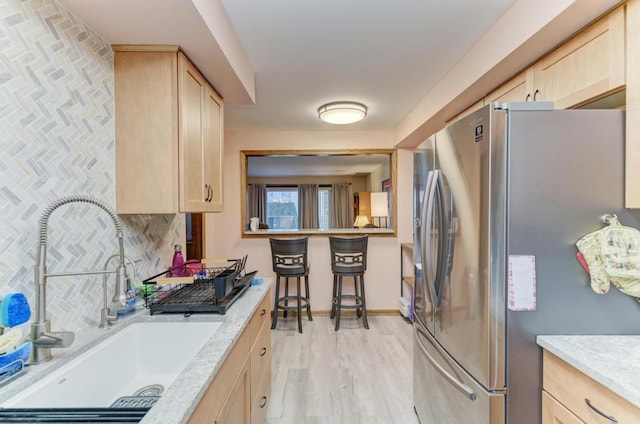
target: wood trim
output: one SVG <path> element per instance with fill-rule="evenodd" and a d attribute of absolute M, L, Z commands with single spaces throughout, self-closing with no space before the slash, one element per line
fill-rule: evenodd
<path fill-rule="evenodd" d="M 112 44 L 111 47 L 113 51 L 134 52 L 177 52 L 181 51 L 180 45 L 142 45 L 116 44 Z"/>
<path fill-rule="evenodd" d="M 246 226 L 247 204 L 246 200 L 247 196 L 247 157 L 252 156 L 281 155 L 331 155 L 386 154 L 390 155 L 390 166 L 392 198 L 392 214 L 393 218 L 391 231 L 387 233 L 369 232 L 359 229 L 353 229 L 353 232 L 345 233 L 341 231 L 340 235 L 358 234 L 359 235 L 365 234 L 376 237 L 396 237 L 398 216 L 397 215 L 398 192 L 397 163 L 397 149 L 393 148 L 386 148 L 384 149 L 335 149 L 331 150 L 319 149 L 314 149 L 308 150 L 300 149 L 250 150 L 240 150 L 240 157 L 241 212 L 240 227 L 241 238 L 267 238 L 272 236 L 276 233 L 258 233 L 248 234 L 245 232 Z M 302 236 L 321 237 L 334 234 L 330 231 L 323 231 L 321 234 L 316 231 L 307 233 L 303 230 L 299 230 L 294 233 L 278 232 L 277 237 L 298 237 Z"/>

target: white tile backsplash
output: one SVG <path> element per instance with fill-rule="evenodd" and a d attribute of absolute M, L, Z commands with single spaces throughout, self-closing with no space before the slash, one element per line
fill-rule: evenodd
<path fill-rule="evenodd" d="M 44 209 L 54 200 L 72 194 L 91 195 L 113 206 L 115 197 L 114 137 L 113 52 L 107 42 L 53 0 L 3 0 L 0 5 L 0 296 L 15 291 L 24 291 L 35 308 L 34 268 L 38 234 L 38 221 Z M 47 263 L 49 272 L 102 269 L 106 258 L 118 250 L 112 223 L 105 211 L 88 205 L 70 204 L 55 210 L 50 219 Z M 140 260 L 137 264 L 142 280 L 170 265 L 174 244 L 184 239 L 184 215 L 120 216 L 123 223 L 127 255 Z M 102 302 L 102 276 L 50 278 L 47 289 L 48 311 L 54 329 L 76 330 L 97 323 Z"/>

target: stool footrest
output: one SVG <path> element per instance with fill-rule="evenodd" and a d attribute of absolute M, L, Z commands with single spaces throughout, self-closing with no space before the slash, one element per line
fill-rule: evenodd
<path fill-rule="evenodd" d="M 309 304 L 309 299 L 304 297 L 299 297 L 294 295 L 294 296 L 281 297 L 277 300 L 276 305 L 277 309 L 285 310 L 289 311 L 298 309 L 297 303 L 292 306 L 286 306 L 280 304 L 285 301 L 290 301 L 292 300 L 297 302 L 300 301 L 300 308 L 306 308 Z"/>

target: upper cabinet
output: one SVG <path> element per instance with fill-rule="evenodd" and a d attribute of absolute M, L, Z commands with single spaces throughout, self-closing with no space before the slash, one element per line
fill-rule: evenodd
<path fill-rule="evenodd" d="M 619 7 L 584 30 L 496 89 L 485 96 L 484 105 L 493 102 L 541 101 L 553 101 L 555 109 L 564 109 L 579 106 L 617 91 L 623 90 L 625 86 L 625 20 L 624 7 Z"/>
<path fill-rule="evenodd" d="M 221 98 L 177 46 L 114 46 L 116 137 L 116 211 L 121 214 L 171 213 L 186 212 L 214 212 L 222 210 L 223 104 Z"/>
<path fill-rule="evenodd" d="M 624 88 L 625 84 L 625 22 L 624 7 L 620 7 L 584 30 L 533 65 L 533 91 L 531 100 L 542 100 L 553 101 L 556 109 L 575 107 Z"/>
<path fill-rule="evenodd" d="M 533 69 L 529 68 L 514 77 L 490 93 L 485 98 L 486 105 L 492 102 L 516 102 L 531 101 L 532 99 Z"/>

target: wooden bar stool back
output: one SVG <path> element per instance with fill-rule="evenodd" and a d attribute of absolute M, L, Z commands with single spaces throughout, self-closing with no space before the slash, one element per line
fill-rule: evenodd
<path fill-rule="evenodd" d="M 358 317 L 362 316 L 364 328 L 369 329 L 366 313 L 366 305 L 364 279 L 367 263 L 367 255 L 368 235 L 360 237 L 343 237 L 329 236 L 331 256 L 331 263 L 333 275 L 333 294 L 331 314 L 331 318 L 335 318 L 335 331 L 339 329 L 341 309 L 355 309 Z M 354 294 L 343 294 L 343 277 L 352 277 L 354 280 Z"/>
<path fill-rule="evenodd" d="M 283 310 L 283 315 L 286 319 L 288 311 L 297 310 L 298 328 L 299 332 L 302 333 L 302 308 L 306 308 L 308 319 L 312 321 L 311 311 L 309 301 L 309 283 L 308 279 L 309 267 L 307 256 L 308 237 L 303 238 L 287 239 L 269 238 L 270 242 L 272 258 L 273 271 L 276 275 L 275 295 L 274 310 L 271 329 L 276 329 L 279 310 Z M 289 295 L 289 278 L 296 278 L 296 295 Z M 285 287 L 285 295 L 280 297 L 280 285 L 281 279 L 284 279 Z M 301 278 L 304 278 L 305 287 L 304 296 L 302 296 L 301 287 Z M 290 302 L 295 303 L 291 306 Z"/>

